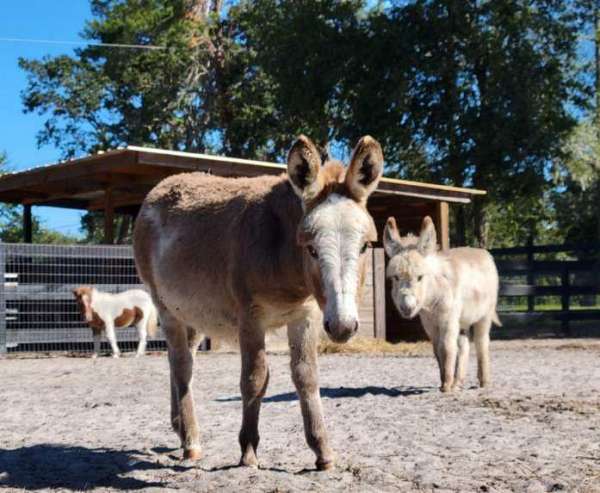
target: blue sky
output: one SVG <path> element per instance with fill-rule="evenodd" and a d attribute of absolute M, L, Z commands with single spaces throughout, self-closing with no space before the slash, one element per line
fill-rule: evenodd
<path fill-rule="evenodd" d="M 22 43 L 0 41 L 0 151 L 7 152 L 10 168 L 17 170 L 57 161 L 60 155 L 59 151 L 51 145 L 38 149 L 36 143 L 36 134 L 43 124 L 45 118 L 32 114 L 23 114 L 20 93 L 26 84 L 26 76 L 17 66 L 18 57 L 39 58 L 48 55 L 71 54 L 74 46 L 65 45 Z M 2 15 L 0 15 L 0 38 L 24 38 L 66 41 L 80 40 L 79 32 L 82 30 L 85 20 L 91 17 L 88 0 L 8 0 L 2 2 Z M 34 213 L 42 219 L 45 225 L 64 233 L 79 234 L 79 224 L 80 212 L 54 208 L 34 207 Z"/>

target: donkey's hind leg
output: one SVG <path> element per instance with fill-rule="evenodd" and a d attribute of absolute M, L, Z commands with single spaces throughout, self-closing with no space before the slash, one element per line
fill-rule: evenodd
<path fill-rule="evenodd" d="M 190 339 L 187 328 L 167 313 L 161 313 L 161 320 L 167 341 L 171 383 L 171 423 L 180 436 L 182 447 L 184 451 L 184 459 L 199 459 L 201 455 L 199 436 L 199 429 L 196 417 L 192 388 L 193 366 L 196 347 L 192 347 L 196 338 Z"/>
<path fill-rule="evenodd" d="M 461 389 L 463 386 L 465 381 L 468 365 L 470 345 L 468 334 L 468 329 L 460 331 L 458 338 L 458 352 L 455 377 L 453 388 L 455 389 Z"/>
<path fill-rule="evenodd" d="M 478 377 L 481 388 L 488 385 L 490 381 L 490 366 L 489 349 L 490 335 L 489 337 L 492 322 L 491 317 L 487 317 L 474 324 L 473 328 L 474 334 L 474 341 L 477 353 L 478 367 Z"/>
<path fill-rule="evenodd" d="M 267 388 L 269 377 L 269 370 L 266 359 L 265 340 L 265 332 L 249 317 L 240 325 L 240 349 L 242 361 L 242 367 L 240 385 L 242 395 L 243 411 L 242 424 L 239 436 L 239 441 L 241 448 L 241 465 L 254 467 L 258 467 L 257 451 L 259 440 L 258 426 L 261 403 Z"/>

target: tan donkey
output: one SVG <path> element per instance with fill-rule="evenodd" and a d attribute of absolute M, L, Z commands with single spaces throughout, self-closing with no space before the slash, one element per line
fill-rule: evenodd
<path fill-rule="evenodd" d="M 241 385 L 243 416 L 239 437 L 242 465 L 257 466 L 259 411 L 269 378 L 265 349 L 265 332 L 287 325 L 293 380 L 299 397 L 307 442 L 316 455 L 317 469 L 330 469 L 334 460 L 325 428 L 318 384 L 317 347 L 322 309 L 324 329 L 333 341 L 347 341 L 358 329 L 358 299 L 364 282 L 367 246 L 377 235 L 374 223 L 366 208 L 367 199 L 377 186 L 383 170 L 383 157 L 380 145 L 370 137 L 363 137 L 354 149 L 348 169 L 336 162 L 323 163 L 318 149 L 308 138 L 300 136 L 288 154 L 287 177 L 223 178 L 200 173 L 181 174 L 165 179 L 148 194 L 137 220 L 134 237 L 135 258 L 140 276 L 149 287 L 159 311 L 162 327 L 167 339 L 171 374 L 171 418 L 173 427 L 180 437 L 185 458 L 196 459 L 201 456 L 198 427 L 191 387 L 195 352 L 202 335 L 239 339 L 242 362 Z"/>
<path fill-rule="evenodd" d="M 419 237 L 411 235 L 400 237 L 395 219 L 390 217 L 387 221 L 383 237 L 384 248 L 390 259 L 386 274 L 392 281 L 392 297 L 399 312 L 405 318 L 413 318 L 419 314 L 423 326 L 432 343 L 440 371 L 442 392 L 447 392 L 464 384 L 469 354 L 469 332 L 472 326 L 478 361 L 478 376 L 481 387 L 486 386 L 490 382 L 489 335 L 492 323 L 500 325 L 496 311 L 499 281 L 496 267 L 491 255 L 484 249 L 462 247 L 438 252 L 435 227 L 430 217 L 424 218 Z"/>

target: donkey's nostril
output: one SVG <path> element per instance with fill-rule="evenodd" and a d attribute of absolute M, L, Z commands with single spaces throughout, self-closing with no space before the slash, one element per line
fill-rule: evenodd
<path fill-rule="evenodd" d="M 359 325 L 358 321 L 355 321 L 354 323 L 353 332 L 357 332 Z"/>
<path fill-rule="evenodd" d="M 330 326 L 328 321 L 325 321 L 324 324 L 325 331 L 328 333 L 330 333 Z"/>

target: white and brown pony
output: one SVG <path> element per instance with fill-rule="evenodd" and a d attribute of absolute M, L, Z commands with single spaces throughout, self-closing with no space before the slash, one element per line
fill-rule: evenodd
<path fill-rule="evenodd" d="M 139 340 L 136 356 L 142 356 L 145 352 L 148 334 L 152 337 L 157 333 L 157 311 L 148 292 L 138 289 L 129 290 L 116 294 L 101 292 L 91 286 L 81 286 L 74 289 L 72 289 L 82 315 L 93 332 L 94 346 L 94 357 L 99 356 L 101 335 L 104 331 L 112 349 L 113 357 L 118 358 L 120 354 L 115 335 L 115 328 L 125 328 L 131 326 L 135 326 L 138 332 Z"/>
<path fill-rule="evenodd" d="M 347 170 L 338 162 L 323 162 L 319 150 L 308 138 L 300 136 L 288 154 L 287 175 L 250 178 L 224 178 L 201 173 L 179 174 L 165 179 L 148 194 L 136 222 L 134 236 L 135 258 L 139 274 L 150 290 L 159 312 L 162 327 L 167 339 L 171 374 L 171 419 L 173 428 L 180 436 L 185 458 L 196 459 L 201 456 L 198 426 L 191 386 L 196 349 L 203 335 L 239 340 L 242 361 L 241 384 L 243 415 L 239 437 L 242 465 L 257 466 L 259 409 L 267 388 L 269 372 L 266 359 L 265 333 L 287 324 L 291 361 L 292 378 L 299 396 L 307 442 L 316 455 L 317 469 L 327 469 L 333 465 L 334 457 L 327 437 L 319 392 L 317 361 L 317 347 L 320 323 L 332 340 L 345 342 L 359 329 L 358 302 L 365 275 L 367 245 L 378 238 L 374 223 L 366 208 L 367 199 L 377 186 L 383 170 L 383 157 L 380 145 L 371 137 L 363 137 L 354 150 Z"/>
<path fill-rule="evenodd" d="M 464 385 L 468 362 L 471 327 L 477 352 L 479 381 L 482 388 L 490 382 L 489 335 L 492 323 L 501 325 L 496 312 L 499 282 L 497 270 L 492 256 L 484 249 L 464 247 L 454 248 L 444 251 L 438 251 L 435 227 L 430 217 L 425 217 L 423 221 L 420 236 L 407 235 L 401 238 L 394 218 L 390 217 L 387 222 L 383 237 L 384 248 L 390 259 L 386 273 L 392 284 L 392 298 L 400 314 L 406 318 L 413 318 L 418 315 L 427 334 L 433 345 L 434 353 L 439 366 L 441 381 L 441 389 L 444 393 Z"/>

